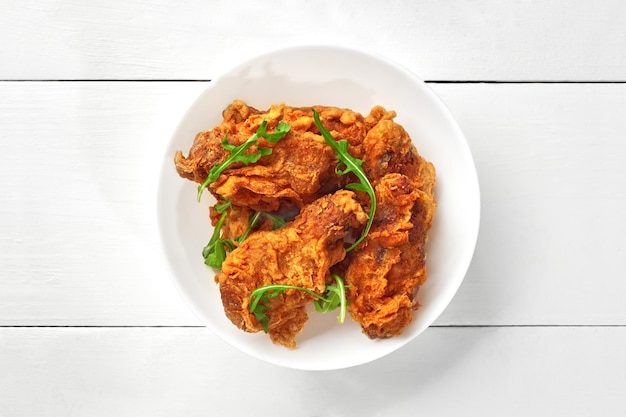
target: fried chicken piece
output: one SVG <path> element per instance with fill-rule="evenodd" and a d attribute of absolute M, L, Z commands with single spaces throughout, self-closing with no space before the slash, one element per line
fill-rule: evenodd
<path fill-rule="evenodd" d="M 418 288 L 425 283 L 427 275 L 425 264 L 425 245 L 434 214 L 436 205 L 433 195 L 420 189 L 418 183 L 399 173 L 392 173 L 386 175 L 379 180 L 375 188 L 378 207 L 370 232 L 362 244 L 350 253 L 344 264 L 349 305 L 348 309 L 352 318 L 361 325 L 363 332 L 372 339 L 392 337 L 401 334 L 403 330 L 412 320 L 412 312 L 420 307 L 416 299 Z M 432 183 L 426 187 L 432 189 Z M 430 177 L 434 178 L 434 170 Z M 427 168 L 433 165 L 427 164 Z"/>
<path fill-rule="evenodd" d="M 363 332 L 371 338 L 388 338 L 401 334 L 404 328 L 412 321 L 413 311 L 419 308 L 416 296 L 419 288 L 426 281 L 425 246 L 436 208 L 436 201 L 433 194 L 435 179 L 435 170 L 432 164 L 419 155 L 410 137 L 403 127 L 393 121 L 395 114 L 378 107 L 373 109 L 365 120 L 369 130 L 363 144 L 364 171 L 375 188 L 377 208 L 371 230 L 364 242 L 355 249 L 339 267 L 338 273 L 343 273 L 348 290 L 349 311 L 353 319 L 361 325 Z M 359 199 L 366 207 L 368 198 L 359 194 Z"/>
<path fill-rule="evenodd" d="M 312 108 L 296 108 L 282 105 L 273 105 L 265 113 L 257 110 L 240 101 L 235 101 L 223 111 L 223 122 L 213 129 L 199 133 L 196 137 L 187 158 L 179 150 L 175 156 L 176 168 L 180 176 L 202 184 L 212 167 L 224 161 L 230 153 L 220 143 L 228 132 L 228 143 L 239 146 L 254 134 L 263 121 L 268 121 L 268 132 L 272 131 L 282 119 L 291 126 L 290 132 L 274 145 L 260 138 L 257 145 L 274 150 L 271 154 L 263 157 L 255 164 L 246 165 L 239 163 L 231 165 L 208 189 L 214 196 L 229 199 L 234 205 L 245 206 L 257 211 L 276 211 L 284 204 L 302 207 L 323 195 L 337 190 L 345 183 L 345 179 L 335 173 L 336 157 L 332 149 L 325 144 L 313 122 Z M 357 148 L 367 133 L 363 117 L 359 114 L 346 109 L 317 106 L 322 122 L 333 129 L 338 138 L 345 138 Z M 255 152 L 257 147 L 253 146 L 247 151 Z"/>
<path fill-rule="evenodd" d="M 300 214 L 284 228 L 272 231 L 260 231 L 253 233 L 237 248 L 227 256 L 217 277 L 226 316 L 238 327 L 249 332 L 259 332 L 263 327 L 249 310 L 249 298 L 253 290 L 266 284 L 286 284 L 307 288 L 318 293 L 325 292 L 330 268 L 345 257 L 344 239 L 353 228 L 358 228 L 367 221 L 367 215 L 355 200 L 353 191 L 340 190 L 333 194 L 324 196 L 304 207 Z M 269 318 L 269 336 L 273 342 L 291 348 L 296 346 L 295 337 L 302 329 L 308 318 L 305 307 L 313 297 L 297 290 L 288 290 L 272 300 L 266 313 Z"/>
<path fill-rule="evenodd" d="M 274 145 L 259 138 L 258 147 L 272 148 L 272 152 L 251 165 L 232 164 L 208 189 L 218 200 L 230 199 L 232 204 L 222 231 L 222 237 L 232 240 L 247 230 L 249 216 L 256 211 L 272 211 L 295 207 L 301 213 L 284 229 L 269 231 L 269 223 L 262 224 L 237 248 L 228 255 L 217 277 L 226 314 L 233 323 L 245 331 L 258 332 L 263 327 L 249 311 L 249 296 L 254 289 L 270 283 L 287 284 L 308 288 L 319 293 L 324 292 L 331 266 L 347 283 L 350 315 L 370 338 L 386 338 L 399 335 L 412 320 L 412 312 L 420 307 L 415 296 L 426 280 L 425 245 L 436 207 L 434 195 L 435 173 L 433 165 L 420 156 L 405 129 L 394 121 L 396 113 L 376 105 L 365 118 L 353 111 L 334 107 L 315 106 L 324 125 L 337 141 L 347 139 L 349 154 L 364 161 L 363 168 L 375 189 L 378 205 L 370 233 L 360 245 L 346 257 L 343 246 L 346 236 L 357 237 L 368 217 L 365 213 L 370 203 L 366 192 L 336 191 L 357 179 L 352 175 L 339 176 L 335 172 L 337 159 L 330 147 L 326 146 L 313 121 L 312 109 L 273 105 L 266 111 L 259 111 L 240 101 L 235 101 L 223 111 L 223 123 L 197 135 L 187 158 L 179 150 L 175 157 L 176 168 L 180 176 L 202 184 L 213 166 L 224 161 L 231 154 L 220 143 L 227 133 L 230 145 L 238 146 L 254 134 L 263 121 L 267 121 L 270 133 L 282 119 L 291 126 L 290 132 Z M 275 343 L 295 348 L 295 338 L 308 319 L 305 307 L 312 297 L 297 290 L 289 290 L 272 299 L 268 312 L 270 337 Z M 213 223 L 217 220 L 216 212 L 212 211 Z M 257 152 L 253 145 L 247 152 Z"/>

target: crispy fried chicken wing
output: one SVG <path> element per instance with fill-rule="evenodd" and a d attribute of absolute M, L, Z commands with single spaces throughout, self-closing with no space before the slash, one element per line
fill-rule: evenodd
<path fill-rule="evenodd" d="M 367 216 L 355 199 L 352 191 L 340 190 L 333 194 L 324 196 L 307 205 L 295 219 L 284 228 L 272 231 L 259 231 L 252 234 L 236 249 L 228 255 L 217 278 L 226 315 L 238 327 L 249 332 L 257 332 L 263 329 L 249 309 L 249 298 L 253 290 L 266 284 L 286 284 L 307 288 L 318 293 L 324 292 L 330 268 L 345 257 L 344 239 L 352 229 L 360 226 L 366 222 Z M 269 320 L 269 335 L 274 342 L 292 348 L 296 346 L 295 337 L 300 332 L 308 318 L 305 307 L 313 298 L 309 295 L 296 290 L 288 290 L 272 300 L 267 313 Z"/>

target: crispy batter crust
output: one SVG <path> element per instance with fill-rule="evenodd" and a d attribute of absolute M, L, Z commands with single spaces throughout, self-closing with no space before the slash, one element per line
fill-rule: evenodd
<path fill-rule="evenodd" d="M 348 140 L 350 154 L 364 161 L 363 168 L 376 191 L 377 208 L 370 233 L 360 245 L 346 256 L 344 239 L 357 236 L 367 220 L 366 212 L 370 203 L 366 193 L 340 190 L 355 177 L 336 175 L 337 158 L 332 149 L 326 145 L 313 122 L 313 109 L 292 107 L 280 104 L 261 112 L 237 100 L 224 110 L 222 124 L 197 135 L 187 157 L 179 150 L 174 157 L 179 176 L 202 184 L 211 168 L 225 160 L 229 153 L 220 143 L 228 133 L 228 143 L 237 146 L 246 141 L 265 120 L 270 132 L 282 119 L 292 127 L 289 133 L 275 144 L 259 139 L 259 146 L 272 148 L 272 153 L 249 165 L 233 164 L 207 189 L 219 200 L 230 199 L 232 205 L 221 233 L 224 238 L 234 239 L 246 230 L 250 214 L 256 211 L 294 210 L 300 214 L 283 229 L 271 231 L 268 222 L 264 223 L 227 257 L 217 277 L 226 314 L 234 324 L 245 331 L 256 332 L 263 329 L 248 307 L 250 293 L 256 288 L 271 283 L 287 283 L 323 293 L 331 272 L 342 275 L 348 288 L 349 313 L 370 338 L 386 338 L 399 335 L 412 319 L 413 313 L 419 306 L 415 295 L 427 279 L 425 246 L 436 208 L 434 193 L 435 167 L 419 155 L 406 130 L 394 121 L 396 114 L 379 106 L 374 107 L 366 117 L 354 111 L 335 107 L 315 106 L 323 125 L 330 130 L 336 140 Z M 299 291 L 289 290 L 272 300 L 269 311 L 269 335 L 274 342 L 291 348 L 296 346 L 295 338 L 308 319 L 305 308 L 311 297 Z M 213 224 L 219 216 L 211 210 Z"/>
<path fill-rule="evenodd" d="M 426 282 L 425 249 L 427 234 L 434 215 L 435 205 L 433 197 L 418 188 L 407 176 L 397 173 L 391 173 L 384 176 L 375 187 L 377 200 L 382 209 L 377 210 L 371 230 L 364 242 L 351 252 L 347 260 L 348 264 L 344 277 L 348 288 L 349 311 L 353 319 L 361 324 L 364 333 L 371 338 L 387 338 L 401 334 L 403 330 L 412 320 L 412 312 L 419 307 L 416 298 L 418 288 Z"/>
<path fill-rule="evenodd" d="M 228 133 L 228 143 L 239 146 L 254 134 L 263 121 L 268 121 L 268 131 L 272 131 L 282 119 L 291 125 L 291 131 L 275 145 L 262 139 L 258 141 L 260 146 L 274 149 L 272 154 L 264 157 L 255 164 L 245 165 L 240 163 L 231 165 L 208 189 L 212 193 L 231 200 L 234 205 L 245 206 L 258 211 L 276 211 L 283 205 L 296 205 L 301 207 L 322 196 L 338 189 L 345 183 L 345 179 L 335 173 L 336 157 L 332 149 L 326 146 L 313 123 L 313 113 L 311 108 L 293 108 L 282 104 L 272 106 L 265 112 L 260 112 L 239 101 L 235 101 L 223 112 L 224 120 L 219 126 L 197 135 L 187 157 L 179 150 L 175 156 L 176 168 L 180 176 L 202 184 L 212 167 L 224 161 L 229 154 L 220 143 Z M 316 107 L 325 126 L 332 126 L 338 138 L 346 138 L 357 143 L 361 143 L 367 131 L 362 116 L 356 113 L 332 107 Z M 249 151 L 255 151 L 254 145 Z"/>
<path fill-rule="evenodd" d="M 359 227 L 367 221 L 367 216 L 350 191 L 340 190 L 333 194 L 324 196 L 306 206 L 296 218 L 284 228 L 272 231 L 260 231 L 252 234 L 236 249 L 228 255 L 217 278 L 226 315 L 236 325 L 245 331 L 254 332 L 262 330 L 261 325 L 249 311 L 249 300 L 251 292 L 258 287 L 269 284 L 287 284 L 306 288 L 318 293 L 324 292 L 331 267 L 345 257 L 343 240 L 352 228 Z M 295 336 L 303 327 L 308 318 L 304 305 L 311 301 L 311 296 L 297 290 L 289 290 L 272 300 L 268 314 L 269 320 L 269 335 L 274 342 L 291 348 L 296 346 Z"/>

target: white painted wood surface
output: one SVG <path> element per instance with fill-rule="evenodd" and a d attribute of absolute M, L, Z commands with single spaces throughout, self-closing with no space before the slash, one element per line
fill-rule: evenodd
<path fill-rule="evenodd" d="M 203 329 L 167 328 L 93 329 L 39 329 L 36 334 L 30 329 L 3 329 L 0 333 L 0 393 L 0 415 L 13 417 L 48 416 L 132 417 L 137 416 L 250 416 L 412 417 L 416 415 L 439 416 L 522 416 L 535 415 L 557 417 L 582 416 L 622 416 L 626 410 L 624 393 L 626 328 L 522 328 L 500 327 L 496 328 L 431 328 L 417 340 L 390 356 L 373 363 L 340 371 L 316 372 L 295 371 L 269 365 L 237 352 Z"/>
<path fill-rule="evenodd" d="M 49 1 L 0 2 L 0 178 L 0 416 L 261 415 L 293 416 L 526 415 L 626 416 L 626 244 L 626 140 L 626 68 L 626 3 L 608 0 L 599 2 L 396 1 L 274 2 L 277 13 L 267 15 L 267 3 L 248 1 L 108 2 Z M 475 257 L 461 290 L 439 320 L 418 339 L 389 357 L 357 368 L 321 373 L 292 371 L 268 365 L 239 353 L 202 327 L 175 292 L 159 256 L 154 207 L 157 170 L 164 145 L 187 106 L 226 65 L 258 51 L 300 43 L 337 43 L 381 52 L 431 81 L 501 80 L 509 83 L 430 82 L 430 86 L 446 101 L 465 132 L 474 155 L 481 183 L 482 223 Z M 553 83 L 530 83 L 526 81 L 568 81 Z"/>
<path fill-rule="evenodd" d="M 155 189 L 161 154 L 183 110 L 207 84 L 194 82 L 6 82 L 1 84 L 0 125 L 6 137 L 0 157 L 0 174 L 7 179 L 4 194 L 0 196 L 4 250 L 0 253 L 6 275 L 0 282 L 0 325 L 193 325 L 198 323 L 171 294 L 172 288 L 159 256 L 155 214 Z M 481 230 L 473 263 L 459 294 L 437 324 L 446 325 L 546 325 L 626 325 L 623 295 L 626 291 L 624 246 L 626 201 L 626 148 L 623 141 L 626 124 L 626 84 L 431 84 L 457 117 L 469 140 L 479 173 L 483 207 Z"/>
<path fill-rule="evenodd" d="M 427 80 L 593 80 L 626 81 L 626 36 L 623 29 L 626 22 L 626 9 L 622 0 L 582 1 L 561 0 L 545 1 L 452 0 L 441 2 L 426 0 L 387 0 L 257 1 L 247 0 L 125 1 L 35 0 L 20 2 L 2 0 L 0 19 L 3 35 L 0 51 L 0 79 L 210 79 L 231 63 L 266 50 L 304 43 L 330 43 L 369 49 L 381 53 L 411 68 Z"/>

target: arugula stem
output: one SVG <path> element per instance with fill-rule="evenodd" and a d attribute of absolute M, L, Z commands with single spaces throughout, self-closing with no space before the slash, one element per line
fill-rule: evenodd
<path fill-rule="evenodd" d="M 255 212 L 250 218 L 248 224 L 248 226 L 244 233 L 236 238 L 235 240 L 239 243 L 241 243 L 247 238 L 254 228 L 258 223 L 260 218 L 263 213 L 263 212 L 258 211 L 260 212 Z"/>
<path fill-rule="evenodd" d="M 205 264 L 218 269 L 222 267 L 222 263 L 226 256 L 226 250 L 223 245 L 229 245 L 229 248 L 232 243 L 226 241 L 221 238 L 221 229 L 227 216 L 227 212 L 223 211 L 215 227 L 211 237 L 207 245 L 203 248 L 202 255 L 205 260 Z"/>
<path fill-rule="evenodd" d="M 345 285 L 343 280 L 337 275 L 333 274 L 333 278 L 334 277 L 337 283 L 337 287 L 340 295 L 340 303 L 338 320 L 339 324 L 344 323 L 346 315 L 347 307 L 347 302 L 345 290 Z"/>
<path fill-rule="evenodd" d="M 238 160 L 240 155 L 252 145 L 256 142 L 259 136 L 258 137 L 258 131 L 241 145 L 233 149 L 230 155 L 223 162 L 212 167 L 206 179 L 198 188 L 197 200 L 199 202 L 204 189 L 210 184 L 216 181 L 224 170 L 226 170 L 230 165 Z M 226 147 L 228 135 L 228 132 L 222 141 L 222 145 Z"/>
<path fill-rule="evenodd" d="M 314 122 L 320 131 L 326 144 L 332 148 L 335 152 L 339 161 L 338 166 L 335 171 L 343 176 L 351 172 L 359 179 L 360 183 L 352 183 L 347 185 L 346 188 L 367 193 L 370 199 L 369 217 L 365 229 L 359 238 L 351 246 L 346 249 L 346 252 L 351 251 L 363 241 L 371 228 L 376 210 L 376 198 L 374 189 L 362 168 L 363 161 L 350 155 L 347 149 L 348 145 L 347 140 L 340 140 L 338 143 L 333 137 L 329 130 L 322 125 L 318 112 L 313 108 L 314 118 Z M 344 164 L 345 168 L 342 170 L 338 169 L 340 164 Z"/>
<path fill-rule="evenodd" d="M 267 334 L 268 328 L 269 318 L 266 314 L 271 300 L 285 291 L 289 289 L 294 289 L 309 294 L 315 298 L 314 302 L 316 311 L 324 313 L 339 308 L 339 314 L 337 318 L 339 323 L 344 323 L 347 309 L 347 301 L 343 279 L 334 273 L 332 276 L 336 281 L 336 285 L 328 285 L 324 293 L 320 294 L 306 288 L 297 286 L 281 284 L 270 284 L 256 288 L 250 293 L 249 309 L 260 323 Z"/>
<path fill-rule="evenodd" d="M 290 131 L 290 125 L 281 120 L 273 133 L 266 133 L 268 121 L 263 121 L 255 133 L 242 144 L 237 147 L 228 143 L 228 133 L 222 140 L 222 146 L 231 152 L 226 160 L 212 167 L 205 181 L 198 187 L 197 198 L 199 202 L 204 189 L 210 184 L 218 179 L 222 172 L 228 168 L 232 163 L 241 162 L 245 164 L 256 162 L 263 156 L 271 154 L 272 148 L 257 148 L 257 153 L 249 154 L 243 154 L 251 145 L 256 144 L 258 139 L 262 138 L 272 143 L 276 143 Z"/>

